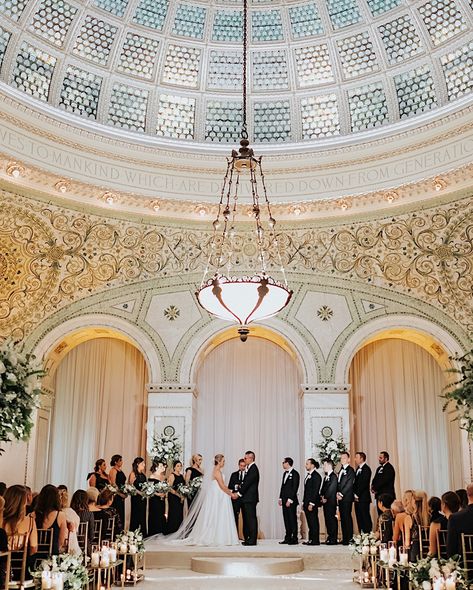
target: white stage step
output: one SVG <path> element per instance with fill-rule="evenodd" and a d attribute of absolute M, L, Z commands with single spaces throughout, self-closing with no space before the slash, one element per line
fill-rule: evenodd
<path fill-rule="evenodd" d="M 298 573 L 304 571 L 304 563 L 301 557 L 284 558 L 270 557 L 191 557 L 191 570 L 199 573 L 235 577 L 251 577 L 281 575 L 288 575 Z"/>

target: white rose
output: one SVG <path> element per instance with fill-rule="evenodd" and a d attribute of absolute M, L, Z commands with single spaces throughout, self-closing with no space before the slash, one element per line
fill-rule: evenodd
<path fill-rule="evenodd" d="M 10 351 L 8 355 L 8 359 L 10 363 L 11 363 L 13 367 L 17 367 L 16 366 L 18 362 L 18 358 L 17 355 L 15 351 Z"/>
<path fill-rule="evenodd" d="M 15 374 L 10 372 L 6 374 L 6 379 L 14 383 L 18 382 L 17 381 L 17 378 Z"/>
<path fill-rule="evenodd" d="M 422 589 L 425 590 L 432 590 L 432 586 L 430 581 L 423 581 L 422 585 Z"/>
<path fill-rule="evenodd" d="M 6 372 L 6 368 L 4 363 L 0 360 L 0 374 L 2 374 Z"/>

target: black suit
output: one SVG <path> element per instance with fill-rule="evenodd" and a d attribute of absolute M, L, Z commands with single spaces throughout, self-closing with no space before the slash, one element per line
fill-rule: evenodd
<path fill-rule="evenodd" d="M 372 521 L 370 513 L 371 498 L 370 485 L 372 471 L 368 465 L 365 463 L 356 470 L 353 490 L 355 497 L 355 511 L 359 532 L 368 533 L 372 531 Z"/>
<path fill-rule="evenodd" d="M 473 504 L 469 504 L 467 508 L 451 515 L 448 520 L 447 533 L 447 556 L 451 557 L 462 554 L 461 533 L 469 534 L 473 534 Z"/>
<path fill-rule="evenodd" d="M 232 473 L 229 480 L 228 487 L 232 492 L 237 492 L 241 486 L 243 481 L 243 472 L 239 470 Z M 236 525 L 238 530 L 239 515 L 241 510 L 241 498 L 236 499 L 232 501 L 233 510 L 234 512 Z"/>
<path fill-rule="evenodd" d="M 336 496 L 337 492 L 338 482 L 336 474 L 332 471 L 329 476 L 324 477 L 320 494 L 322 498 L 326 500 L 323 505 L 324 516 L 327 534 L 327 544 L 336 544 L 338 535 L 338 524 L 336 516 L 337 500 Z"/>
<path fill-rule="evenodd" d="M 307 474 L 304 482 L 303 509 L 305 513 L 308 526 L 308 532 L 309 542 L 315 544 L 319 544 L 320 540 L 318 510 L 320 503 L 320 491 L 322 480 L 320 474 L 314 469 L 311 474 Z M 312 510 L 309 510 L 309 505 L 312 505 Z"/>
<path fill-rule="evenodd" d="M 381 495 L 385 493 L 391 495 L 394 500 L 395 496 L 395 468 L 388 462 L 382 465 L 379 465 L 373 478 L 371 486 L 376 499 Z"/>
<path fill-rule="evenodd" d="M 285 527 L 285 541 L 292 544 L 297 544 L 298 540 L 297 511 L 297 507 L 299 503 L 297 495 L 300 482 L 300 474 L 294 469 L 284 472 L 279 497 L 282 503 L 282 509 Z M 285 505 L 289 499 L 291 502 L 289 507 Z"/>
<path fill-rule="evenodd" d="M 342 496 L 338 501 L 342 534 L 342 542 L 344 545 L 348 545 L 353 536 L 353 530 L 352 509 L 354 497 L 353 487 L 355 480 L 355 470 L 349 465 L 342 468 L 338 476 L 338 493 Z"/>
<path fill-rule="evenodd" d="M 259 501 L 259 496 L 258 489 L 260 476 L 259 471 L 255 463 L 248 466 L 248 470 L 245 474 L 243 482 L 237 494 L 241 497 L 243 520 L 243 531 L 246 544 L 253 545 L 257 545 L 258 527 L 256 509 L 257 504 Z"/>

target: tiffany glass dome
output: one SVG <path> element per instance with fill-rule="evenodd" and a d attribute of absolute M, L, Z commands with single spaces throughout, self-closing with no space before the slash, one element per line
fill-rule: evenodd
<path fill-rule="evenodd" d="M 82 117 L 106 125 L 173 141 L 231 143 L 239 138 L 241 115 L 242 10 L 239 1 L 97 0 L 0 0 L 0 49 L 1 81 L 74 117 Z M 250 37 L 249 78 L 250 139 L 255 143 L 306 142 L 367 131 L 428 113 L 459 100 L 471 91 L 473 76 L 473 9 L 468 0 L 301 0 L 286 2 L 252 0 L 249 16 Z"/>

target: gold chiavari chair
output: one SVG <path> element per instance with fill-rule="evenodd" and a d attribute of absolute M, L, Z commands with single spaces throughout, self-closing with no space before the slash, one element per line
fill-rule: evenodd
<path fill-rule="evenodd" d="M 0 578 L 1 586 L 2 590 L 8 590 L 11 572 L 11 555 L 10 551 L 0 552 Z"/>
<path fill-rule="evenodd" d="M 469 534 L 461 533 L 461 542 L 463 562 L 462 565 L 465 571 L 465 577 L 469 583 L 473 582 L 473 535 Z"/>
<path fill-rule="evenodd" d="M 439 558 L 445 559 L 447 556 L 447 530 L 438 529 L 436 533 L 437 537 L 437 553 Z"/>
<path fill-rule="evenodd" d="M 430 526 L 419 526 L 419 530 L 420 552 L 420 558 L 426 558 L 429 552 L 430 540 L 429 536 L 430 534 Z"/>
<path fill-rule="evenodd" d="M 38 548 L 37 552 L 34 556 L 34 565 L 35 569 L 42 561 L 47 559 L 51 556 L 52 552 L 53 542 L 53 529 L 37 529 L 38 543 Z"/>
<path fill-rule="evenodd" d="M 105 540 L 114 541 L 115 525 L 116 516 L 114 515 L 115 516 L 110 517 L 106 520 L 105 527 L 105 531 L 103 532 L 102 539 Z"/>
<path fill-rule="evenodd" d="M 77 532 L 77 536 L 78 544 L 84 556 L 88 554 L 88 522 L 80 522 Z"/>
<path fill-rule="evenodd" d="M 10 552 L 10 580 L 7 585 L 11 589 L 21 589 L 33 587 L 35 582 L 31 579 L 26 579 L 28 574 L 27 565 L 28 567 L 28 549 L 29 533 L 23 533 L 25 534 L 8 535 L 8 545 Z"/>
<path fill-rule="evenodd" d="M 101 545 L 102 537 L 102 520 L 95 520 L 94 525 L 94 529 L 93 544 L 96 545 L 100 546 Z"/>

